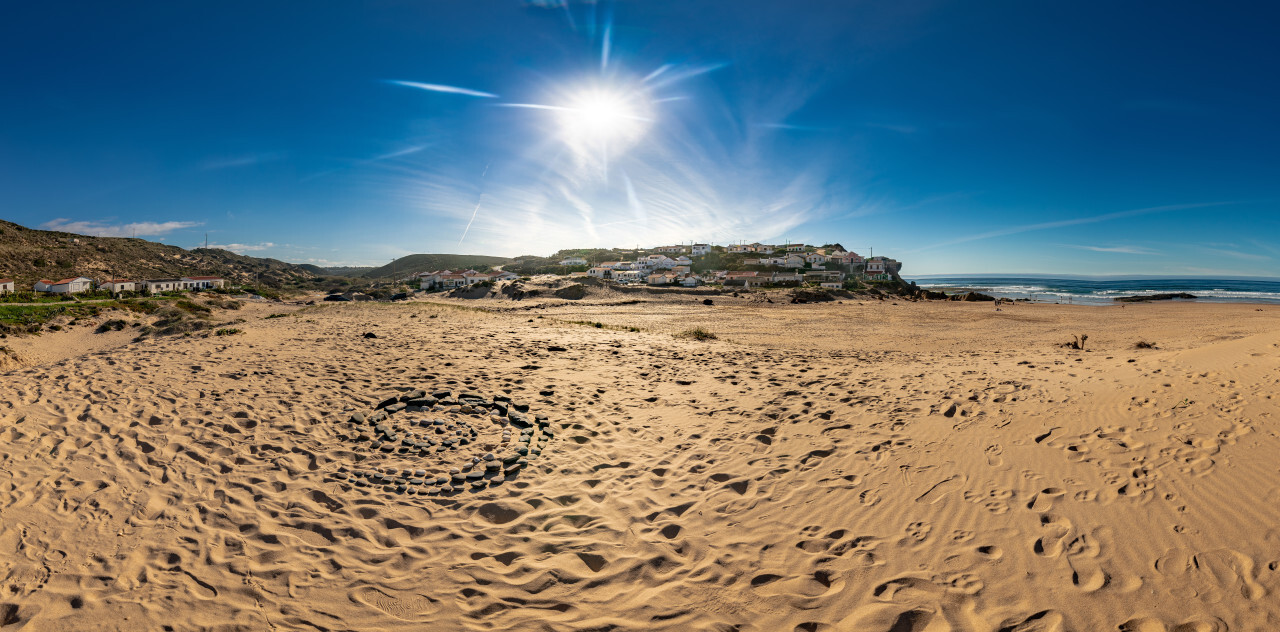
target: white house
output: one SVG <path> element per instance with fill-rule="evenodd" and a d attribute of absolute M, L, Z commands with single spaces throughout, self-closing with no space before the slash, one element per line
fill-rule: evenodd
<path fill-rule="evenodd" d="M 183 285 L 182 289 L 197 290 L 217 288 L 222 288 L 225 283 L 222 278 L 213 276 L 198 276 L 196 277 L 183 277 L 181 281 Z"/>
<path fill-rule="evenodd" d="M 824 255 L 814 252 L 816 253 L 808 253 L 805 257 L 806 261 L 811 264 L 822 264 L 828 262 L 828 257 Z"/>
<path fill-rule="evenodd" d="M 806 262 L 805 257 L 797 254 L 792 254 L 787 256 L 782 264 L 783 267 L 792 268 L 803 268 Z"/>
<path fill-rule="evenodd" d="M 803 244 L 786 244 L 784 247 L 787 252 L 800 252 L 804 251 L 806 246 Z"/>
<path fill-rule="evenodd" d="M 647 276 L 646 272 L 638 270 L 618 270 L 613 273 L 613 279 L 621 283 L 640 283 L 644 282 Z"/>
<path fill-rule="evenodd" d="M 884 259 L 880 257 L 874 257 L 866 261 L 865 273 L 868 275 L 878 275 L 886 273 L 886 263 Z"/>
<path fill-rule="evenodd" d="M 691 273 L 691 266 L 687 265 L 677 265 L 672 268 L 672 272 L 678 275 L 686 275 Z"/>
<path fill-rule="evenodd" d="M 560 261 L 558 265 L 567 266 L 584 266 L 589 264 L 583 257 L 573 256 L 575 257 L 568 257 Z"/>
<path fill-rule="evenodd" d="M 686 248 L 683 246 L 665 246 L 654 249 L 660 253 L 678 253 L 685 252 Z"/>
<path fill-rule="evenodd" d="M 93 288 L 93 280 L 86 277 L 76 277 L 57 281 L 41 280 L 34 284 L 34 290 L 38 292 L 42 292 L 66 294 L 72 294 L 92 290 Z"/>
<path fill-rule="evenodd" d="M 672 273 L 662 273 L 656 272 L 647 276 L 647 282 L 651 285 L 668 285 L 674 283 L 676 280 L 676 275 Z"/>
<path fill-rule="evenodd" d="M 145 292 L 149 293 L 153 293 L 169 291 L 174 291 L 182 289 L 182 279 L 176 278 L 167 278 L 163 279 L 151 279 L 142 281 L 142 286 Z"/>
<path fill-rule="evenodd" d="M 830 289 L 842 289 L 843 284 L 839 282 L 822 282 L 819 287 Z"/>
<path fill-rule="evenodd" d="M 505 270 L 487 274 L 490 281 L 513 280 L 520 277 L 516 274 Z"/>
<path fill-rule="evenodd" d="M 739 253 L 754 252 L 754 250 L 751 246 L 743 244 L 732 244 L 727 247 L 727 251 L 731 253 Z"/>
<path fill-rule="evenodd" d="M 612 269 L 598 266 L 590 268 L 587 272 L 589 276 L 600 279 L 610 279 L 612 276 Z"/>
<path fill-rule="evenodd" d="M 700 256 L 708 254 L 711 252 L 711 246 L 708 244 L 695 244 L 691 246 L 692 256 Z"/>
<path fill-rule="evenodd" d="M 12 279 L 5 278 L 7 279 L 0 279 L 0 294 L 12 293 L 16 291 L 15 288 L 15 281 Z"/>
<path fill-rule="evenodd" d="M 676 261 L 664 255 L 650 255 L 646 258 L 650 263 L 650 267 L 658 269 L 669 269 L 675 266 Z"/>
<path fill-rule="evenodd" d="M 775 272 L 772 276 L 772 283 L 795 282 L 800 282 L 804 280 L 804 278 L 802 274 L 790 272 Z"/>
<path fill-rule="evenodd" d="M 675 259 L 676 265 L 692 265 L 692 259 L 687 256 L 681 255 Z"/>
<path fill-rule="evenodd" d="M 116 294 L 124 292 L 132 292 L 137 291 L 137 282 L 121 279 L 112 279 L 100 285 L 100 289 Z"/>

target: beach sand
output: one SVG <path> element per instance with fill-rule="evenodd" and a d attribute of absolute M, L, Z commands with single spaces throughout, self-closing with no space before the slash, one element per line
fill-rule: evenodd
<path fill-rule="evenodd" d="M 1280 307 L 1252 305 L 1154 304 L 1105 307 L 856 301 L 808 306 L 675 295 L 626 304 L 508 301 L 317 305 L 265 320 L 278 306 L 246 306 L 241 335 L 130 341 L 127 332 L 91 336 L 83 331 L 4 341 L 27 363 L 0 372 L 0 630 L 703 630 L 927 632 L 1280 630 L 1280 442 L 1275 417 L 1280 376 Z M 391 416 L 466 419 L 477 437 L 451 451 L 409 456 L 372 450 L 348 418 L 410 388 L 510 396 L 549 421 L 541 453 L 519 472 L 452 495 L 410 495 L 353 485 L 350 473 L 421 468 L 435 476 L 488 451 L 509 451 L 493 418 L 432 412 Z M 718 337 L 701 341 L 674 336 L 696 326 Z M 1082 352 L 1060 346 L 1080 333 L 1089 335 Z"/>

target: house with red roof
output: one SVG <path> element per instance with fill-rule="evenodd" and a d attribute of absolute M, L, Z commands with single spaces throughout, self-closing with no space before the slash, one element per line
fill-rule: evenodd
<path fill-rule="evenodd" d="M 4 279 L 0 279 L 0 294 L 11 293 L 15 292 L 15 281 L 12 279 L 6 278 Z"/>
<path fill-rule="evenodd" d="M 123 292 L 132 292 L 137 291 L 137 283 L 133 281 L 124 279 L 112 279 L 99 285 L 99 289 L 105 290 L 114 294 L 119 294 Z"/>
<path fill-rule="evenodd" d="M 68 294 L 73 294 L 93 290 L 93 283 L 92 279 L 85 277 L 75 277 L 54 281 L 43 279 L 36 282 L 33 289 L 37 292 Z"/>

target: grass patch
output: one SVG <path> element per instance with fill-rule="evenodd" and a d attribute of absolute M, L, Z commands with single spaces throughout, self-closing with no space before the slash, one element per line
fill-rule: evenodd
<path fill-rule="evenodd" d="M 191 314 L 209 314 L 212 310 L 207 306 L 185 299 L 180 299 L 174 302 L 175 307 Z"/>
<path fill-rule="evenodd" d="M 264 319 L 272 319 L 285 317 L 289 315 L 285 313 L 276 313 L 265 316 Z"/>
<path fill-rule="evenodd" d="M 675 337 L 702 341 L 718 339 L 718 336 L 712 332 L 700 327 L 696 327 L 681 332 L 675 335 Z"/>
<path fill-rule="evenodd" d="M 228 336 L 243 333 L 241 329 L 235 328 L 222 328 L 218 329 L 214 332 L 216 336 Z"/>

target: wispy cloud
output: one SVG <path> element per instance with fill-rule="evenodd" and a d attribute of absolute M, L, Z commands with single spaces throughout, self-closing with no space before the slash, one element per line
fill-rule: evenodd
<path fill-rule="evenodd" d="M 240 254 L 247 252 L 257 252 L 271 249 L 276 247 L 276 244 L 271 242 L 263 242 L 256 244 L 239 244 L 235 243 L 229 244 L 209 244 L 208 248 L 215 249 L 221 249 L 226 250 Z"/>
<path fill-rule="evenodd" d="M 446 85 L 397 80 L 387 80 L 387 83 L 407 87 L 436 92 L 478 97 L 485 98 L 498 98 L 496 94 L 466 88 Z"/>
<path fill-rule="evenodd" d="M 56 218 L 40 225 L 41 229 L 105 237 L 151 237 L 164 235 L 179 230 L 201 226 L 201 222 L 172 221 L 162 222 L 138 222 L 122 224 L 110 224 L 103 221 L 75 221 L 65 218 Z"/>
<path fill-rule="evenodd" d="M 1183 204 L 1149 207 L 1116 212 L 1093 216 L 1015 226 L 957 238 L 906 251 L 907 254 L 975 241 L 1036 231 L 1102 222 L 1136 216 L 1192 209 L 1232 205 L 1238 202 L 1218 202 Z"/>
<path fill-rule="evenodd" d="M 287 157 L 287 152 L 267 152 L 239 156 L 211 159 L 201 164 L 199 169 L 209 171 L 250 166 L 282 160 Z"/>
<path fill-rule="evenodd" d="M 1268 261 L 1272 258 L 1266 255 L 1251 253 L 1223 248 L 1199 247 L 1200 250 L 1211 255 L 1233 258 L 1248 261 Z"/>
<path fill-rule="evenodd" d="M 1097 246 L 1083 245 L 1063 244 L 1067 247 L 1105 253 L 1131 254 L 1136 255 L 1156 255 L 1161 253 L 1149 248 L 1137 246 Z"/>

